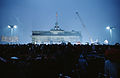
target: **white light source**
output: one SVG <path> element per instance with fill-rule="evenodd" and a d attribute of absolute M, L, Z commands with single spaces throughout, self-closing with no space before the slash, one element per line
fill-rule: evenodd
<path fill-rule="evenodd" d="M 17 28 L 16 24 L 15 26 L 14 24 L 14 28 Z"/>
<path fill-rule="evenodd" d="M 9 26 L 8 24 L 8 28 L 11 28 L 10 24 Z"/>
<path fill-rule="evenodd" d="M 111 28 L 108 26 L 105 28 L 108 30 Z"/>
<path fill-rule="evenodd" d="M 105 39 L 104 44 L 108 44 L 108 40 L 106 40 Z"/>

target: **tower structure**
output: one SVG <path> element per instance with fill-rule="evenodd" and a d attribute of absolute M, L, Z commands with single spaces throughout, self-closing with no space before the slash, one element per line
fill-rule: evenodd
<path fill-rule="evenodd" d="M 56 11 L 56 20 L 54 28 L 54 30 L 60 30 L 60 27 L 58 25 L 58 13 Z"/>

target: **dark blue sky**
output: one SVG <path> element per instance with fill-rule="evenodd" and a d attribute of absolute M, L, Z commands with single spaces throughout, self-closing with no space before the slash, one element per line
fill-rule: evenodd
<path fill-rule="evenodd" d="M 80 15 L 83 20 L 90 35 L 93 39 L 94 40 L 98 39 L 101 43 L 102 42 L 106 39 L 110 40 L 110 35 L 109 31 L 104 28 L 109 25 L 109 26 L 116 27 L 113 31 L 113 39 L 114 43 L 116 42 L 120 42 L 119 33 L 120 35 L 120 0 L 0 0 L 0 35 L 8 35 L 10 34 L 10 30 L 7 27 L 7 25 L 11 24 L 15 25 L 14 24 L 18 26 L 19 27 L 15 30 L 15 34 L 19 36 L 19 43 L 29 43 L 31 42 L 31 38 L 32 30 L 49 30 L 54 27 L 54 26 L 56 19 L 55 15 L 57 11 L 58 13 L 58 19 L 59 25 L 63 30 L 70 31 L 72 30 L 81 31 L 81 32 L 83 36 L 83 42 L 87 42 L 90 41 L 86 32 L 82 26 L 76 14 L 75 15 L 76 10 Z"/>

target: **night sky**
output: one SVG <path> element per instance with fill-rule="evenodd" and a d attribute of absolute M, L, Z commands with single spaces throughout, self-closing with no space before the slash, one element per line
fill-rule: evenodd
<path fill-rule="evenodd" d="M 113 35 L 112 37 L 113 43 L 120 42 L 120 0 L 0 0 L 0 36 L 9 36 L 10 34 L 10 29 L 7 28 L 8 25 L 17 25 L 17 29 L 15 29 L 14 34 L 18 36 L 19 38 L 19 42 L 17 43 L 30 43 L 32 40 L 31 36 L 33 30 L 37 30 L 48 31 L 53 28 L 56 21 L 56 11 L 58 14 L 58 21 L 60 28 L 66 31 L 76 30 L 77 31 L 81 31 L 81 33 L 83 37 L 83 43 L 86 42 L 90 42 L 85 30 L 81 24 L 76 14 L 76 12 L 80 12 L 79 13 L 86 26 L 86 28 L 88 31 L 93 40 L 99 39 L 97 40 L 101 43 L 103 43 L 105 39 L 110 40 L 110 35 L 109 30 L 106 30 L 106 26 L 116 27 L 115 28 L 113 31 Z"/>

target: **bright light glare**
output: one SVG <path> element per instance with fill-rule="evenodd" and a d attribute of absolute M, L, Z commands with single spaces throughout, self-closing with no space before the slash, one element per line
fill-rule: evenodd
<path fill-rule="evenodd" d="M 9 26 L 8 24 L 8 28 L 11 28 L 10 24 Z"/>
<path fill-rule="evenodd" d="M 14 24 L 14 28 L 17 28 L 16 24 L 15 26 Z"/>
<path fill-rule="evenodd" d="M 20 59 L 17 57 L 11 57 L 11 59 Z"/>
<path fill-rule="evenodd" d="M 104 44 L 108 44 L 108 40 L 106 40 L 105 39 Z"/>
<path fill-rule="evenodd" d="M 108 30 L 111 28 L 108 26 L 105 28 Z"/>

